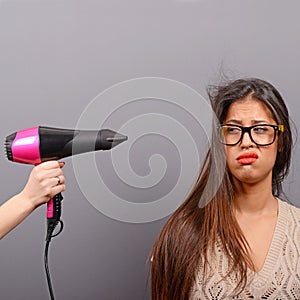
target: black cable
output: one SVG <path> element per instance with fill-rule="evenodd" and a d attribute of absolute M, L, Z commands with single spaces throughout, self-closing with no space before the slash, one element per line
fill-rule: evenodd
<path fill-rule="evenodd" d="M 55 300 L 52 286 L 51 281 L 50 273 L 48 263 L 48 255 L 50 242 L 52 237 L 55 237 L 61 233 L 63 229 L 63 223 L 60 219 L 59 221 L 52 221 L 48 222 L 47 233 L 45 246 L 44 259 L 44 263 L 47 281 L 48 287 L 49 292 L 51 300 Z M 55 234 L 53 234 L 54 230 L 56 227 L 59 222 L 60 224 L 60 230 Z"/>
<path fill-rule="evenodd" d="M 50 295 L 50 299 L 52 300 L 56 299 L 54 297 L 53 290 L 51 282 L 50 274 L 48 264 L 48 252 L 50 241 L 51 240 L 46 240 L 45 249 L 44 261 L 46 274 L 48 286 L 48 288 Z"/>

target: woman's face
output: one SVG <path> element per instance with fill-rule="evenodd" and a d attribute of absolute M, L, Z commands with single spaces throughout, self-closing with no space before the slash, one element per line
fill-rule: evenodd
<path fill-rule="evenodd" d="M 243 138 L 237 145 L 231 146 L 225 146 L 227 165 L 233 179 L 233 184 L 244 183 L 253 184 L 264 181 L 268 184 L 272 184 L 272 170 L 276 160 L 277 152 L 277 136 L 273 144 L 266 146 L 258 146 L 250 139 L 249 134 L 245 131 Z M 246 97 L 231 104 L 224 120 L 222 124 L 232 124 L 246 127 L 254 125 L 267 124 L 277 125 L 272 114 L 265 104 L 258 100 L 254 99 L 250 96 Z"/>

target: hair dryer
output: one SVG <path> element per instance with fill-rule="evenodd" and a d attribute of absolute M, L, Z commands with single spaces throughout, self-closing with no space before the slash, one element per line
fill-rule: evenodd
<path fill-rule="evenodd" d="M 44 161 L 55 160 L 82 153 L 101 150 L 108 150 L 127 140 L 127 137 L 114 131 L 108 129 L 104 129 L 99 131 L 85 130 L 77 130 L 56 128 L 39 126 L 18 131 L 6 137 L 5 146 L 7 157 L 11 161 L 20 163 L 37 165 Z M 61 203 L 62 197 L 60 193 L 48 202 L 47 211 L 47 217 L 48 221 L 53 221 L 57 223 L 60 219 L 61 211 Z"/>
<path fill-rule="evenodd" d="M 51 160 L 55 160 L 82 153 L 100 150 L 108 150 L 128 139 L 123 135 L 108 129 L 104 129 L 99 131 L 77 130 L 55 128 L 39 126 L 18 131 L 6 137 L 5 146 L 7 157 L 11 161 L 20 163 L 37 165 L 43 162 Z M 47 205 L 47 230 L 45 252 L 44 260 L 47 280 L 51 300 L 54 300 L 54 297 L 48 265 L 48 249 L 51 238 L 59 234 L 63 228 L 63 223 L 60 219 L 61 215 L 61 204 L 62 196 L 60 192 L 50 200 Z M 61 226 L 59 232 L 53 235 L 54 230 L 59 222 Z"/>
<path fill-rule="evenodd" d="M 100 150 L 109 150 L 127 139 L 127 137 L 123 135 L 108 129 L 104 129 L 99 131 L 78 130 L 55 128 L 40 126 L 21 130 L 6 137 L 5 146 L 8 159 L 15 162 L 38 165 L 39 163 L 51 160 L 56 160 L 77 154 Z"/>

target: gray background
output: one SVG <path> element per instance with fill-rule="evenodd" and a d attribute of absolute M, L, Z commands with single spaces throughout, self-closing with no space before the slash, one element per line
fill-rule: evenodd
<path fill-rule="evenodd" d="M 168 0 L 134 1 L 112 0 L 105 1 L 79 0 L 9 0 L 0 2 L 0 94 L 1 104 L 0 117 L 1 139 L 17 130 L 38 125 L 68 128 L 74 128 L 80 116 L 89 103 L 102 91 L 122 81 L 145 76 L 169 78 L 184 83 L 204 95 L 206 86 L 218 82 L 222 71 L 231 77 L 254 76 L 269 80 L 280 90 L 286 101 L 295 124 L 299 129 L 299 86 L 300 68 L 299 1 L 257 0 L 228 0 L 224 1 L 204 0 Z M 84 196 L 75 177 L 71 159 L 66 159 L 65 173 L 69 189 L 64 193 L 63 214 L 65 228 L 62 234 L 53 240 L 50 249 L 50 267 L 56 299 L 149 299 L 147 257 L 157 234 L 167 218 L 147 223 L 136 224 L 123 222 L 110 218 L 96 210 Z M 49 299 L 43 265 L 43 254 L 45 230 L 45 207 L 37 210 L 22 224 L 1 241 L 0 256 L 0 298 L 13 300 L 20 299 Z M 159 153 L 165 158 L 169 169 L 160 185 L 137 195 L 134 189 L 123 191 L 134 202 L 151 201 L 153 196 L 158 198 L 169 190 L 176 182 L 180 169 L 179 154 L 167 140 L 145 132 L 146 137 L 133 144 L 130 161 L 134 170 L 141 176 L 149 173 L 148 159 L 153 154 Z M 2 202 L 23 188 L 32 167 L 7 162 L 4 151 L 0 151 L 1 181 L 0 197 Z M 169 108 L 145 101 L 144 105 L 122 109 L 119 116 L 124 122 L 136 115 L 161 112 L 173 115 L 192 132 L 198 126 L 192 121 L 186 121 L 185 115 L 173 106 Z M 295 205 L 300 206 L 298 177 L 299 153 L 296 145 L 290 175 L 286 182 L 285 189 L 288 196 Z M 101 170 L 101 161 L 108 155 L 101 153 L 95 157 Z M 202 144 L 201 139 L 194 135 L 197 145 Z M 117 193 L 122 194 L 121 186 Z M 109 125 L 114 127 L 113 119 Z"/>

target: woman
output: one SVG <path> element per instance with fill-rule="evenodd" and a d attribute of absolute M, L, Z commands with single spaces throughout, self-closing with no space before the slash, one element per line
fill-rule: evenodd
<path fill-rule="evenodd" d="M 216 130 L 213 134 L 212 144 L 208 152 L 195 187 L 184 203 L 176 211 L 163 228 L 152 250 L 151 279 L 153 300 L 172 299 L 300 299 L 300 210 L 278 198 L 282 191 L 282 182 L 288 172 L 290 164 L 292 140 L 288 111 L 280 94 L 270 83 L 256 78 L 236 80 L 223 86 L 210 89 L 209 93 L 213 110 L 218 120 L 214 126 Z M 219 177 L 221 178 L 219 186 L 209 199 L 207 189 L 217 183 L 211 181 Z M 224 174 L 218 174 L 223 161 L 225 157 Z"/>
<path fill-rule="evenodd" d="M 21 222 L 39 206 L 46 203 L 55 195 L 65 190 L 65 178 L 61 169 L 64 165 L 64 162 L 49 161 L 41 164 L 33 168 L 30 175 L 27 183 L 22 191 L 4 203 L 0 208 L 0 239 L 1 239 Z"/>

